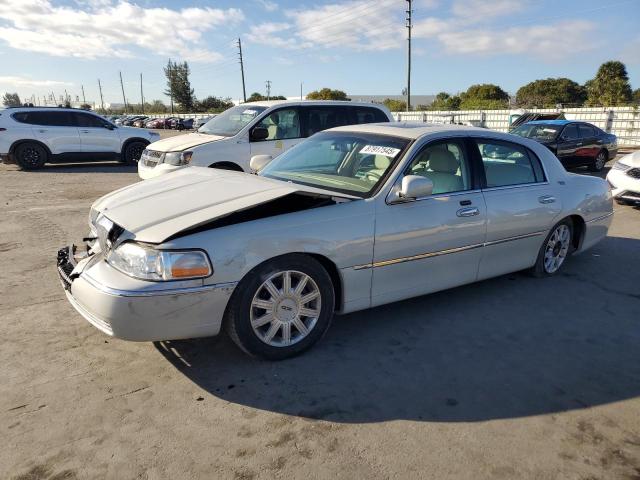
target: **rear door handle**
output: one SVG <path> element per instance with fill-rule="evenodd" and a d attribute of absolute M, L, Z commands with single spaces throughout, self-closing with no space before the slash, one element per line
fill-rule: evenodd
<path fill-rule="evenodd" d="M 469 217 L 479 215 L 479 209 L 476 207 L 470 207 L 468 208 L 463 208 L 458 210 L 456 214 L 459 217 Z"/>
<path fill-rule="evenodd" d="M 556 199 L 551 195 L 543 195 L 538 198 L 539 203 L 543 204 L 547 204 L 554 203 Z"/>
<path fill-rule="evenodd" d="M 581 142 L 575 144 L 578 146 L 582 146 L 584 144 Z"/>
<path fill-rule="evenodd" d="M 80 130 L 82 134 L 83 133 L 90 133 L 90 131 L 88 130 Z"/>

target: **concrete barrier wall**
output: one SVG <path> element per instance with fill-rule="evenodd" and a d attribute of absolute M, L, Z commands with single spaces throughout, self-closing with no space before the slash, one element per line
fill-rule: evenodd
<path fill-rule="evenodd" d="M 594 124 L 603 130 L 617 135 L 619 145 L 630 146 L 640 146 L 640 107 L 588 107 L 561 109 L 528 109 L 527 112 L 544 113 L 551 113 L 562 112 L 567 119 L 584 121 Z M 447 111 L 393 112 L 394 118 L 399 121 L 413 121 L 431 123 L 459 123 L 487 128 L 500 131 L 507 132 L 512 120 L 522 113 L 522 110 L 472 110 L 468 111 Z"/>

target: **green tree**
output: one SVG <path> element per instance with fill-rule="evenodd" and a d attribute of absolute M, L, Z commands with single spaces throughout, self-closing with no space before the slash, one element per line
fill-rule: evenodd
<path fill-rule="evenodd" d="M 627 104 L 631 101 L 632 95 L 631 87 L 625 65 L 619 61 L 609 61 L 602 64 L 599 68 L 594 78 L 585 84 L 588 96 L 587 105 L 611 106 Z"/>
<path fill-rule="evenodd" d="M 451 95 L 445 92 L 439 92 L 433 102 L 424 109 L 429 110 L 451 111 L 460 109 L 461 99 L 459 96 L 455 95 L 451 96 Z M 418 109 L 421 110 L 420 106 Z"/>
<path fill-rule="evenodd" d="M 165 113 L 168 111 L 168 107 L 160 100 L 152 100 L 154 101 L 150 104 L 145 102 L 145 111 L 147 111 L 151 113 Z"/>
<path fill-rule="evenodd" d="M 164 93 L 168 96 L 173 98 L 173 102 L 178 105 L 179 110 L 185 112 L 189 112 L 193 110 L 195 97 L 194 96 L 194 91 L 191 87 L 189 77 L 190 73 L 190 69 L 186 61 L 180 64 L 169 60 L 168 64 L 164 68 L 164 72 L 167 79 L 167 88 Z"/>
<path fill-rule="evenodd" d="M 335 90 L 325 87 L 320 90 L 314 91 L 307 94 L 306 98 L 312 100 L 335 100 L 350 101 L 345 92 L 340 90 Z"/>
<path fill-rule="evenodd" d="M 3 105 L 7 107 L 17 107 L 22 105 L 19 95 L 16 93 L 8 93 L 8 92 L 4 94 L 3 99 Z"/>
<path fill-rule="evenodd" d="M 389 98 L 386 98 L 382 103 L 391 111 L 393 112 L 406 111 L 406 102 L 402 100 L 398 100 Z"/>
<path fill-rule="evenodd" d="M 469 87 L 468 90 L 460 95 L 461 100 L 460 105 L 461 110 L 496 109 L 503 109 L 508 107 L 509 95 L 497 85 L 491 84 L 477 84 Z"/>
<path fill-rule="evenodd" d="M 258 92 L 253 92 L 247 100 L 247 104 L 249 102 L 263 101 L 270 100 L 286 100 L 286 97 L 280 95 L 278 96 L 271 96 L 268 98 L 264 96 Z"/>
<path fill-rule="evenodd" d="M 200 112 L 220 112 L 225 110 L 234 105 L 229 98 L 225 99 L 220 98 L 213 96 L 209 96 L 199 101 L 195 101 L 195 111 Z"/>
<path fill-rule="evenodd" d="M 638 104 L 640 104 L 640 88 L 637 89 L 632 92 L 632 99 L 633 103 Z"/>
<path fill-rule="evenodd" d="M 567 78 L 548 78 L 533 81 L 521 87 L 516 94 L 516 101 L 519 106 L 531 108 L 531 107 L 546 108 L 554 107 L 558 104 L 569 105 L 581 105 L 586 101 L 586 88 Z"/>

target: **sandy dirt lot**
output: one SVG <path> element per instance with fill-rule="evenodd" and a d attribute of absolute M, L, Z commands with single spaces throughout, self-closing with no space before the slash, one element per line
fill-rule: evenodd
<path fill-rule="evenodd" d="M 86 235 L 88 208 L 97 197 L 138 180 L 135 168 L 109 163 L 47 167 L 39 172 L 20 172 L 13 166 L 0 166 L 0 314 L 2 334 L 0 338 L 0 478 L 5 479 L 268 479 L 275 478 L 388 479 L 640 479 L 640 209 L 617 205 L 609 237 L 590 252 L 571 258 L 560 276 L 539 280 L 520 273 L 337 318 L 323 343 L 299 358 L 277 363 L 252 360 L 237 350 L 226 337 L 158 343 L 130 343 L 106 337 L 81 318 L 68 303 L 56 276 L 55 257 L 57 249 Z"/>

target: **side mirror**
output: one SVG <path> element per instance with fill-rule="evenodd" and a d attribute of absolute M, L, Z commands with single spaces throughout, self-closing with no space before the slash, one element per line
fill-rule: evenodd
<path fill-rule="evenodd" d="M 403 177 L 401 187 L 398 196 L 405 199 L 414 199 L 431 195 L 433 191 L 433 182 L 428 178 L 416 175 L 408 175 Z"/>
<path fill-rule="evenodd" d="M 251 158 L 250 163 L 250 167 L 252 171 L 257 173 L 261 170 L 272 160 L 272 156 L 268 155 L 256 155 Z"/>
<path fill-rule="evenodd" d="M 259 141 L 267 139 L 269 135 L 268 129 L 264 127 L 261 127 L 257 126 L 251 130 L 250 136 L 250 140 L 253 141 Z"/>

